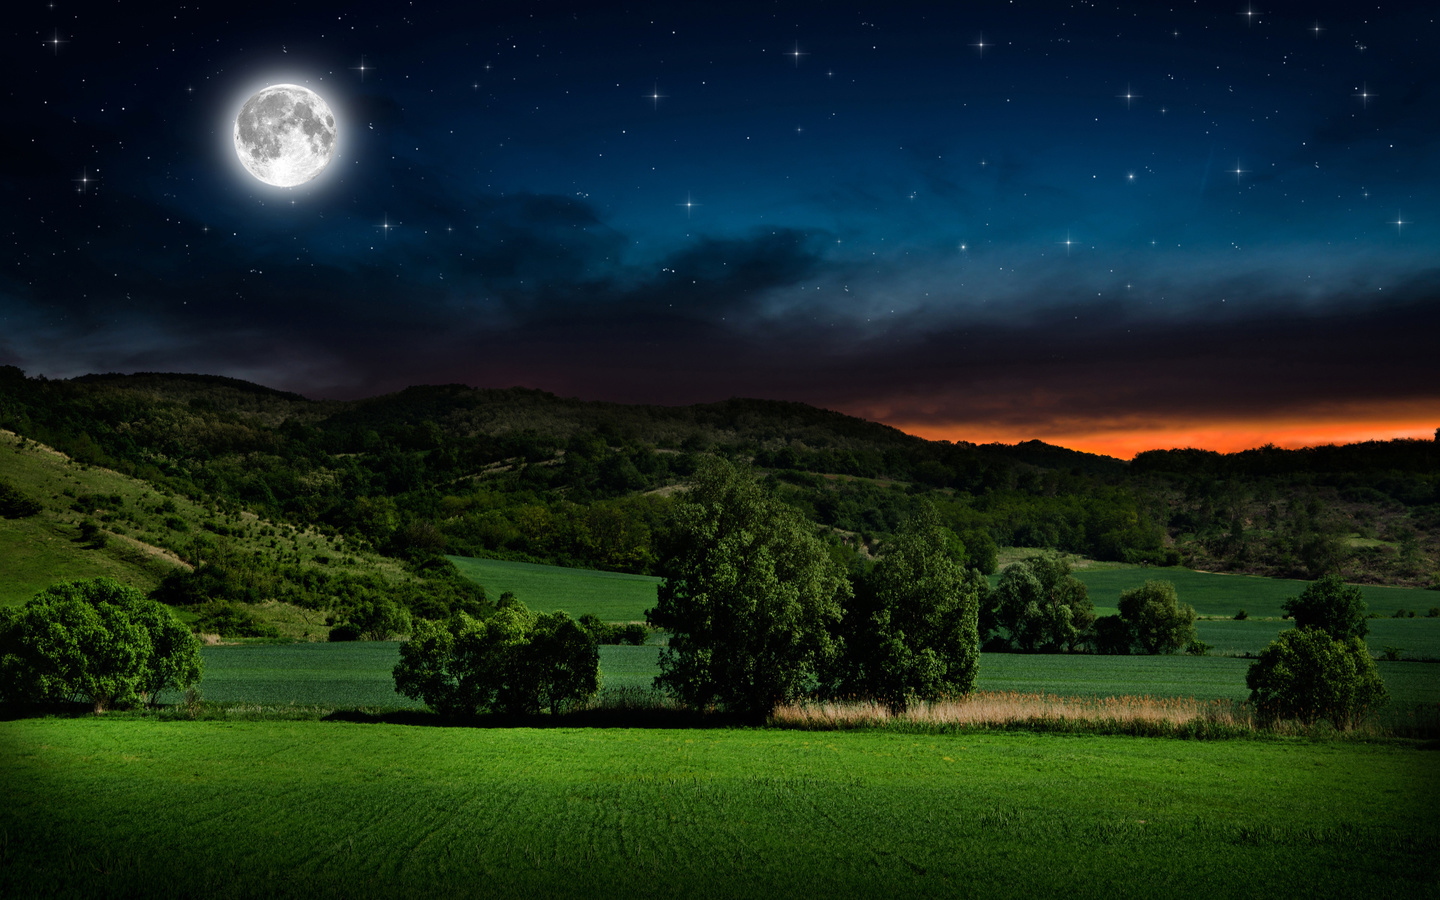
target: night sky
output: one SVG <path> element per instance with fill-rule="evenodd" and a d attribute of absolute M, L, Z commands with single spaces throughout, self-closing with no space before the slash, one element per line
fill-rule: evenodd
<path fill-rule="evenodd" d="M 24 1 L 5 21 L 0 361 L 56 379 L 92 372 L 173 371 L 229 375 L 317 397 L 359 398 L 423 383 L 535 387 L 588 400 L 682 404 L 743 396 L 798 400 L 953 440 L 1043 440 L 1127 457 L 1149 446 L 1239 447 L 1433 434 L 1440 421 L 1440 15 L 1435 4 L 1198 3 L 636 4 L 446 3 L 168 4 Z M 338 154 L 318 178 L 297 188 L 271 188 L 245 172 L 232 145 L 233 122 L 244 100 L 265 85 L 289 82 L 318 91 L 338 118 Z"/>

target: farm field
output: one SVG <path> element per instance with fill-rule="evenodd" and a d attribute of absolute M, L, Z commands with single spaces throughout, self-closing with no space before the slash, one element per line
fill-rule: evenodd
<path fill-rule="evenodd" d="M 392 670 L 399 656 L 396 642 L 257 644 L 204 648 L 205 676 L 201 686 L 205 700 L 282 705 L 349 707 L 420 707 L 394 692 Z M 983 653 L 977 689 L 989 691 L 1043 692 L 1072 695 L 1121 695 L 1192 696 L 1201 699 L 1244 699 L 1249 695 L 1244 679 L 1250 660 L 1226 657 L 1045 655 Z M 658 647 L 601 646 L 600 662 L 606 688 L 648 689 L 658 672 Z M 1440 703 L 1440 667 L 1435 664 L 1379 661 L 1380 671 L 1396 704 Z M 163 698 L 168 703 L 180 699 L 174 695 Z"/>
<path fill-rule="evenodd" d="M 1373 655 L 1381 656 L 1386 647 L 1397 648 L 1400 658 L 1425 659 L 1440 659 L 1440 618 L 1368 619 L 1370 632 L 1365 639 Z M 1211 645 L 1216 653 L 1258 653 L 1281 632 L 1293 628 L 1293 622 L 1273 619 L 1257 620 L 1253 618 L 1241 621 L 1229 620 L 1200 620 L 1195 623 L 1199 639 Z"/>
<path fill-rule="evenodd" d="M 607 621 L 643 621 L 645 611 L 655 604 L 655 591 L 661 579 L 654 577 L 465 557 L 450 556 L 463 575 L 484 585 L 493 598 L 505 591 L 512 591 L 532 609 L 547 612 L 561 608 L 574 615 L 593 613 Z M 1086 585 L 1099 615 L 1115 613 L 1120 592 L 1143 584 L 1147 579 L 1166 580 L 1175 583 L 1180 600 L 1193 606 L 1201 616 L 1232 616 L 1242 608 L 1252 617 L 1282 617 L 1281 603 L 1298 594 L 1309 584 L 1305 581 L 1207 573 L 1180 568 L 1161 568 L 1104 564 L 1094 568 L 1076 568 L 1073 574 Z M 1415 611 L 1420 618 L 1433 606 L 1440 606 L 1440 592 L 1421 589 L 1361 585 L 1369 609 L 1388 618 L 1398 608 Z"/>
<path fill-rule="evenodd" d="M 502 592 L 511 591 L 528 607 L 536 612 L 551 612 L 560 608 L 576 617 L 590 612 L 608 622 L 636 622 L 644 620 L 645 612 L 655 605 L 659 577 L 467 557 L 449 556 L 464 576 L 483 585 L 491 599 L 497 599 Z"/>
<path fill-rule="evenodd" d="M 915 896 L 1076 897 L 1433 896 L 1440 886 L 1428 852 L 1440 838 L 1440 768 L 1413 744 L 1283 740 L 1188 741 L 1025 733 L 922 736 L 873 732 L 826 733 L 737 729 L 475 729 L 330 722 L 199 722 L 84 718 L 0 722 L 3 856 L 0 896 L 377 896 Z"/>
<path fill-rule="evenodd" d="M 1103 564 L 1094 568 L 1077 568 L 1071 573 L 1088 587 L 1090 599 L 1098 607 L 1115 607 L 1121 592 L 1153 579 L 1174 582 L 1181 603 L 1189 603 L 1201 615 L 1232 616 L 1242 608 L 1252 617 L 1279 617 L 1283 615 L 1281 605 L 1287 598 L 1299 595 L 1309 582 L 1297 580 L 1201 572 L 1180 568 L 1160 568 Z M 1389 617 L 1398 607 L 1415 611 L 1422 617 L 1431 606 L 1440 606 L 1440 592 L 1414 588 L 1360 585 L 1370 610 Z"/>

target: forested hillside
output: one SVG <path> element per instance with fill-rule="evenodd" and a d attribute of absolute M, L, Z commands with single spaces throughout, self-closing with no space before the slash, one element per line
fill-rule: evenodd
<path fill-rule="evenodd" d="M 821 527 L 837 557 L 856 568 L 927 497 L 962 540 L 972 563 L 993 569 L 996 546 L 1051 548 L 1109 560 L 1308 577 L 1338 571 L 1350 580 L 1413 585 L 1434 583 L 1440 529 L 1440 444 L 1408 440 L 1296 451 L 1267 448 L 1228 456 L 1196 450 L 1143 453 L 1132 463 L 1032 442 L 1012 446 L 926 441 L 879 424 L 795 403 L 739 399 L 685 407 L 630 406 L 562 398 L 534 390 L 430 386 L 361 401 L 318 401 L 222 377 L 166 374 L 96 375 L 61 381 L 34 378 L 0 367 L 0 426 L 66 453 L 80 464 L 107 467 L 227 516 L 248 512 L 272 522 L 312 528 L 353 548 L 394 558 L 424 577 L 441 577 L 443 553 L 657 574 L 671 500 L 706 454 L 753 464 L 767 485 Z M 276 564 L 267 554 L 226 554 L 225 526 L 219 519 L 206 536 L 232 580 L 304 597 L 303 582 L 259 578 L 256 567 Z M 174 552 L 191 562 L 185 541 L 174 541 Z M 102 527 L 117 514 L 101 509 L 96 520 Z"/>

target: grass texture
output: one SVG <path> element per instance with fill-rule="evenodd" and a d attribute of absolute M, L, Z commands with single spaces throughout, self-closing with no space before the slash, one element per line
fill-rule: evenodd
<path fill-rule="evenodd" d="M 623 897 L 886 896 L 1088 897 L 1435 896 L 1438 887 L 1430 852 L 1440 838 L 1440 769 L 1414 744 L 1295 740 L 1185 741 L 1102 736 L 995 732 L 958 735 L 722 729 L 474 729 L 329 722 L 176 722 L 141 719 L 50 718 L 0 722 L 0 896 L 408 897 L 491 896 Z"/>
<path fill-rule="evenodd" d="M 294 705 L 339 708 L 420 706 L 394 693 L 392 670 L 399 656 L 396 642 L 338 643 L 253 644 L 204 648 L 205 674 L 201 686 L 206 701 L 274 706 Z M 982 658 L 977 688 L 984 691 L 1056 694 L 1079 696 L 1122 696 L 1183 697 L 1207 700 L 1242 700 L 1248 697 L 1244 674 L 1252 661 L 1231 657 L 1049 655 L 985 653 Z M 644 691 L 658 673 L 658 646 L 601 646 L 600 661 L 605 690 Z M 1380 661 L 1379 669 L 1396 705 L 1440 704 L 1440 666 L 1424 663 Z M 166 702 L 177 702 L 178 694 L 161 698 Z"/>
<path fill-rule="evenodd" d="M 1092 567 L 1078 568 L 1072 573 L 1087 586 L 1090 598 L 1097 607 L 1115 607 L 1122 591 L 1138 586 L 1151 579 L 1174 582 L 1180 602 L 1189 603 L 1201 615 L 1230 616 L 1243 609 L 1252 617 L 1279 617 L 1283 615 L 1281 605 L 1286 599 L 1299 595 L 1310 582 L 1298 580 L 1200 572 L 1182 568 L 1161 568 L 1099 564 Z M 1371 611 L 1387 616 L 1399 608 L 1416 611 L 1422 616 L 1432 606 L 1440 606 L 1440 593 L 1417 588 L 1360 585 L 1365 600 Z"/>
<path fill-rule="evenodd" d="M 640 622 L 657 601 L 658 577 L 467 557 L 449 556 L 464 576 L 484 585 L 489 596 L 494 600 L 504 592 L 512 592 L 532 610 L 540 612 L 563 610 L 576 617 L 589 612 L 608 622 Z"/>

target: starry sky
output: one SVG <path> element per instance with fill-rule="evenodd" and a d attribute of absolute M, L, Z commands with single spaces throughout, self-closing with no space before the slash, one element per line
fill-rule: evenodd
<path fill-rule="evenodd" d="M 0 362 L 57 379 L 92 372 L 173 371 L 231 375 L 314 397 L 359 398 L 424 383 L 535 387 L 588 400 L 683 404 L 743 396 L 795 400 L 879 420 L 927 437 L 981 442 L 1037 439 L 1124 457 L 1153 446 L 1227 449 L 1433 434 L 1440 421 L 1440 53 L 1440 10 L 1428 3 L 762 3 L 167 3 L 24 1 L 4 22 L 5 127 L 0 134 Z M 247 174 L 233 149 L 233 120 L 247 96 L 277 82 L 303 85 L 322 95 L 338 118 L 338 154 L 316 180 L 274 189 Z"/>

